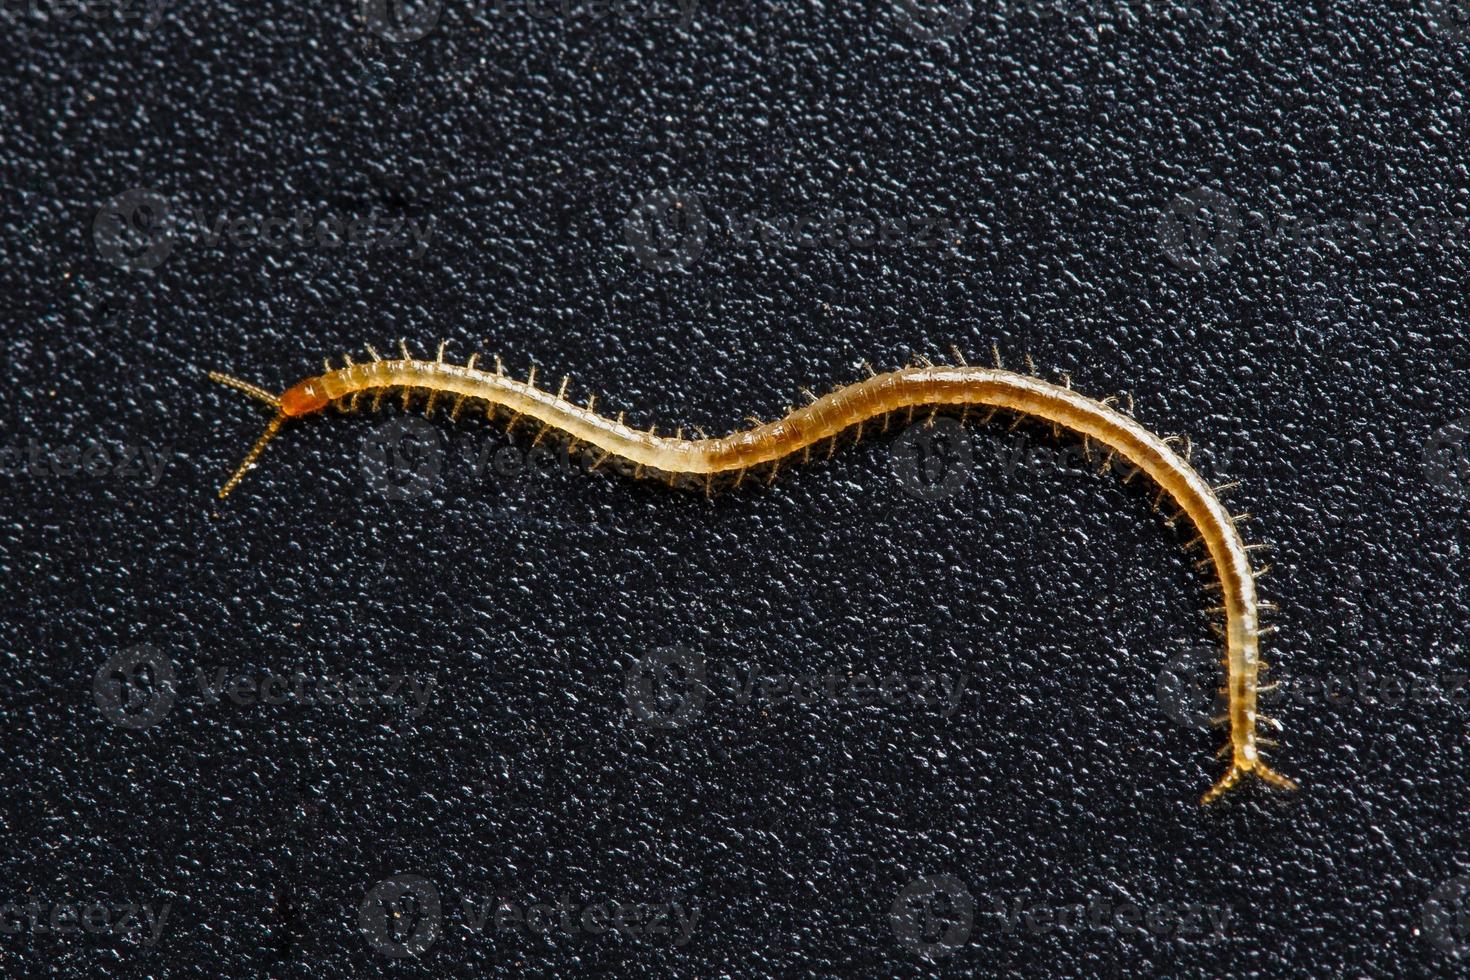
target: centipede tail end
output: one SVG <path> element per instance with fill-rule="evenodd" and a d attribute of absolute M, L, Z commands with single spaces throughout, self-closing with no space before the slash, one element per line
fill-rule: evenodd
<path fill-rule="evenodd" d="M 1299 789 L 1299 783 L 1277 772 L 1261 762 L 1257 762 L 1248 768 L 1233 762 L 1228 771 L 1201 797 L 1201 805 L 1208 805 L 1219 799 L 1226 793 L 1238 785 L 1242 778 L 1248 775 L 1253 775 L 1278 789 L 1293 791 Z"/>

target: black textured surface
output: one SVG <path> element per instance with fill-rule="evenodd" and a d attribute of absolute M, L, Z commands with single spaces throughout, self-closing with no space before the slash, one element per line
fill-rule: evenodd
<path fill-rule="evenodd" d="M 710 975 L 891 974 L 1454 975 L 1465 952 L 1467 706 L 1448 689 L 1469 666 L 1464 578 L 1470 469 L 1432 434 L 1468 414 L 1465 31 L 1454 4 L 1080 5 L 977 6 L 970 19 L 909 21 L 892 6 L 701 4 L 689 21 L 454 5 L 423 39 L 390 44 L 343 4 L 190 4 L 124 23 L 115 7 L 64 20 L 6 5 L 0 169 L 4 176 L 4 622 L 0 903 L 168 905 L 156 945 L 137 933 L 59 935 L 10 911 L 0 941 L 4 976 L 643 974 Z M 530 433 L 505 440 L 474 420 L 444 424 L 432 493 L 396 500 L 363 459 L 390 415 L 321 419 L 292 428 L 224 506 L 212 496 L 265 420 L 258 407 L 200 377 L 216 367 L 278 389 L 366 341 L 386 347 L 397 337 L 495 353 L 641 421 L 724 430 L 797 398 L 951 345 L 1071 374 L 1082 391 L 1134 391 L 1141 420 L 1194 435 L 1203 472 L 1244 481 L 1233 499 L 1277 550 L 1264 589 L 1282 608 L 1266 656 L 1288 680 L 1371 671 L 1439 686 L 1439 697 L 1291 696 L 1277 765 L 1304 782 L 1295 796 L 1248 789 L 1201 810 L 1219 736 L 1170 721 L 1157 694 L 1161 668 L 1209 634 L 1205 583 L 1140 486 L 1029 452 L 1009 470 L 996 454 L 1053 442 L 1045 432 L 972 425 L 965 483 L 938 501 L 905 494 L 894 432 L 713 501 L 598 474 L 517 471 Z M 683 730 L 639 725 L 624 693 L 630 665 L 667 645 L 767 671 L 970 675 L 953 718 L 924 705 L 740 704 L 719 689 Z M 150 270 L 108 254 L 110 199 L 137 187 L 209 216 L 405 217 L 433 225 L 427 248 L 180 241 Z M 209 703 L 194 684 L 195 670 L 433 675 L 437 692 L 417 719 L 400 707 Z M 678 902 L 700 913 L 692 938 L 472 930 L 461 902 L 557 902 Z M 1230 911 L 1224 937 L 1011 927 L 996 910 L 1098 901 L 1170 916 L 1192 902 Z M 141 643 L 176 663 L 181 683 L 166 718 L 140 730 L 111 725 L 93 693 L 98 668 Z M 359 921 L 366 894 L 398 874 L 421 875 L 441 897 L 441 930 L 418 959 L 383 956 Z M 975 903 L 957 949 L 913 950 L 890 912 L 905 887 L 927 875 L 953 875 Z M 635 204 L 662 189 L 699 203 L 704 247 L 641 262 L 626 223 Z M 815 242 L 740 241 L 745 217 L 823 217 Z M 944 243 L 851 241 L 862 221 L 943 221 Z M 1191 224 L 1160 217 L 1201 186 L 1214 195 L 1204 248 L 1174 246 Z M 163 455 L 157 483 L 120 464 L 123 444 Z M 514 446 L 497 473 L 472 474 L 465 448 Z"/>

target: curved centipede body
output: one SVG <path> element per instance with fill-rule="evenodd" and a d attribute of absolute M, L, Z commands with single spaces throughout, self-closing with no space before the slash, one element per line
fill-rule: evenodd
<path fill-rule="evenodd" d="M 720 437 L 690 439 L 637 428 L 597 413 L 591 400 L 585 407 L 566 400 L 566 380 L 556 394 L 536 386 L 534 369 L 525 381 L 506 375 L 497 357 L 495 371 L 479 370 L 474 356 L 464 366 L 444 361 L 442 344 L 436 360 L 415 359 L 400 341 L 401 358 L 384 359 L 369 347 L 370 361 L 331 367 L 275 395 L 258 386 L 212 371 L 209 376 L 274 407 L 274 418 L 218 495 L 223 499 L 236 487 L 286 421 L 317 413 L 333 405 L 347 412 L 365 395 L 376 405 L 388 393 L 401 393 L 405 410 L 416 392 L 428 393 L 428 411 L 441 395 L 452 399 L 454 417 L 471 399 L 487 403 L 487 413 L 508 412 L 514 425 L 521 416 L 541 424 L 537 438 L 552 430 L 598 454 L 597 465 L 610 458 L 631 467 L 635 474 L 701 481 L 708 489 L 714 478 L 729 476 L 738 484 L 752 468 L 769 465 L 771 478 L 784 460 L 857 427 L 899 411 L 989 408 L 1035 418 L 1094 441 L 1156 482 L 1160 499 L 1170 497 L 1195 529 L 1218 579 L 1221 601 L 1216 610 L 1225 613 L 1224 652 L 1229 740 L 1220 753 L 1231 758 L 1227 771 L 1203 796 L 1202 803 L 1212 803 L 1250 774 L 1282 789 L 1296 789 L 1296 783 L 1265 765 L 1259 750 L 1270 741 L 1257 736 L 1258 721 L 1272 722 L 1257 712 L 1261 628 L 1255 578 L 1264 570 L 1255 568 L 1234 518 L 1208 482 L 1190 465 L 1187 439 L 1183 454 L 1125 413 L 1060 384 L 1001 368 L 963 364 L 912 366 L 842 387 L 781 418 Z"/>

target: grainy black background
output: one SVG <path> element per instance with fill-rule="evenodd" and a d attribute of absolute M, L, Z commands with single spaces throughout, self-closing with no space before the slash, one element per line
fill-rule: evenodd
<path fill-rule="evenodd" d="M 423 22 L 342 4 L 232 3 L 62 9 L 8 0 L 3 73 L 4 494 L 0 903 L 168 905 L 155 945 L 136 932 L 65 935 L 7 913 L 0 954 L 4 976 L 651 974 L 1453 975 L 1466 969 L 1466 706 L 1447 692 L 1467 657 L 1465 445 L 1470 187 L 1465 161 L 1470 26 L 1454 3 L 954 4 L 954 19 L 885 4 L 699 2 L 692 12 L 447 4 Z M 530 433 L 506 439 L 477 422 L 432 423 L 438 452 L 372 462 L 391 412 L 295 425 L 224 505 L 212 495 L 264 423 L 262 408 L 201 378 L 213 366 L 279 389 L 346 351 L 398 338 L 500 354 L 636 420 L 722 431 L 818 391 L 953 345 L 1070 375 L 1088 393 L 1134 392 L 1141 420 L 1195 436 L 1202 471 L 1243 481 L 1232 499 L 1276 549 L 1263 589 L 1282 607 L 1268 657 L 1286 679 L 1373 672 L 1433 687 L 1406 700 L 1359 693 L 1287 698 L 1278 766 L 1304 783 L 1295 796 L 1248 789 L 1201 810 L 1219 736 L 1171 721 L 1157 693 L 1163 666 L 1209 637 L 1203 578 L 1140 486 L 1020 447 L 1067 445 L 999 419 L 919 460 L 959 490 L 929 501 L 904 490 L 905 444 L 892 433 L 713 501 L 604 475 L 522 469 Z M 685 729 L 648 728 L 630 714 L 624 681 L 642 656 L 668 646 L 773 672 L 968 673 L 971 692 L 949 720 L 927 706 L 740 704 L 718 691 Z M 207 703 L 194 670 L 434 675 L 437 695 L 416 720 L 399 707 Z M 557 902 L 678 902 L 700 913 L 693 939 L 470 929 L 460 901 Z M 433 230 L 426 247 L 166 237 L 135 188 L 205 218 L 411 219 Z M 151 728 L 113 726 L 93 692 L 100 667 L 141 643 L 169 658 L 180 675 L 173 708 Z M 1170 922 L 1191 901 L 1230 911 L 1224 936 L 1009 926 L 997 910 L 1108 901 Z M 439 926 L 417 957 L 385 956 L 359 922 L 378 881 L 419 874 L 442 898 Z M 950 875 L 974 901 L 939 918 L 958 948 L 912 949 L 890 912 L 906 887 Z M 630 246 L 629 215 L 662 191 L 683 203 L 654 224 L 657 256 Z M 748 218 L 816 220 L 814 240 L 741 239 Z M 156 481 L 121 456 L 128 445 L 164 461 Z M 430 467 L 427 485 L 397 483 L 392 460 Z M 465 453 L 489 448 L 504 465 L 476 475 Z"/>

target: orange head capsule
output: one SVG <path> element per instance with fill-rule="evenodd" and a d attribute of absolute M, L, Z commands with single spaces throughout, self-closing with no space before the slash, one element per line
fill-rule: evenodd
<path fill-rule="evenodd" d="M 280 411 L 290 418 L 314 413 L 326 408 L 330 401 L 317 380 L 306 380 L 288 389 L 280 396 Z"/>

